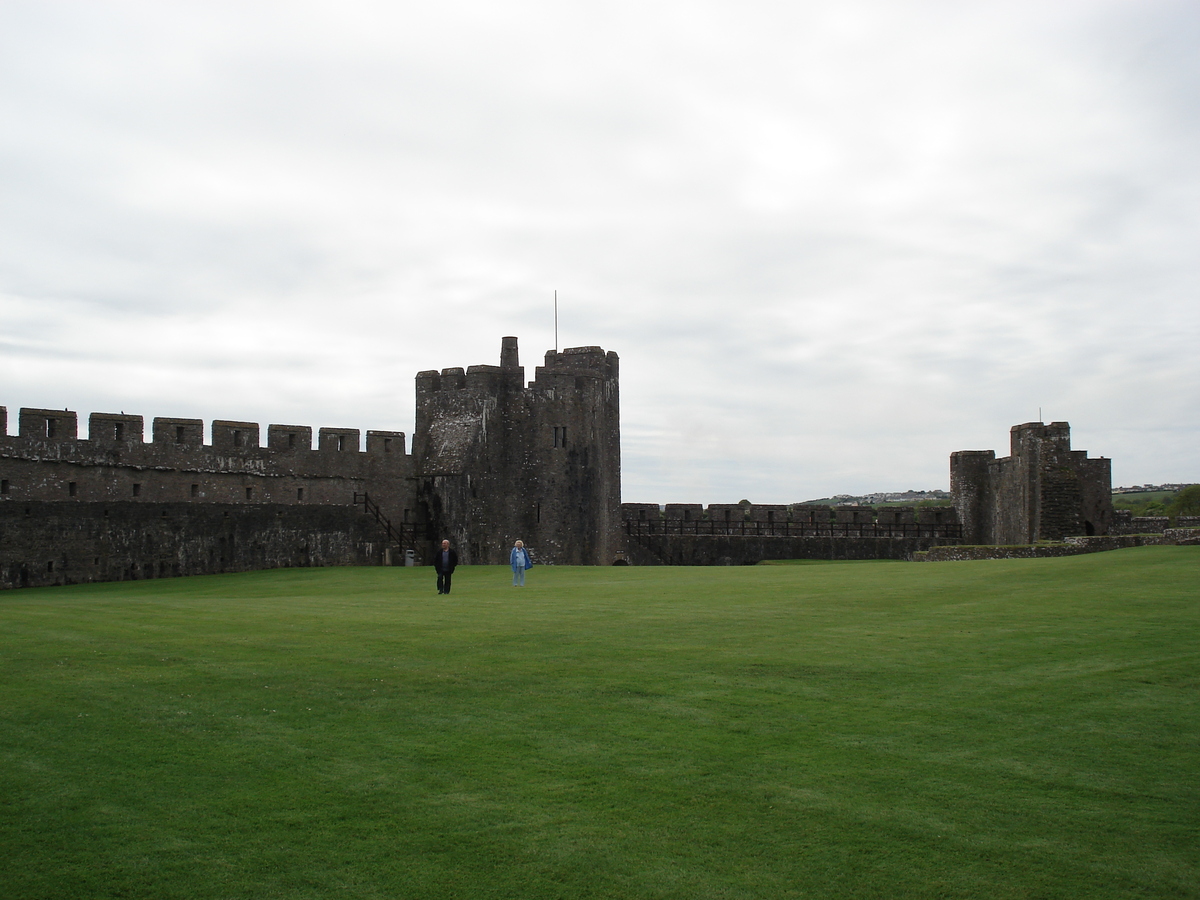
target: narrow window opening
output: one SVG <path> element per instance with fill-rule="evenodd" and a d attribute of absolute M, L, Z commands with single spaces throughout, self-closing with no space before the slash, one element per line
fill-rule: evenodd
<path fill-rule="evenodd" d="M 403 514 L 403 522 L 407 523 L 409 522 L 410 510 L 408 509 L 404 509 Z"/>
<path fill-rule="evenodd" d="M 132 495 L 136 497 L 136 496 L 140 496 L 142 484 L 138 483 L 134 483 L 132 486 Z"/>
<path fill-rule="evenodd" d="M 176 426 L 176 437 L 175 439 L 176 443 L 183 443 L 185 439 L 185 430 L 184 426 Z"/>
<path fill-rule="evenodd" d="M 193 498 L 197 498 L 199 495 L 199 484 L 192 484 L 190 487 L 190 496 Z"/>
<path fill-rule="evenodd" d="M 391 447 L 390 447 L 392 439 L 390 438 L 383 438 L 383 448 L 384 452 L 391 452 Z"/>
<path fill-rule="evenodd" d="M 337 435 L 336 442 L 336 448 L 339 452 L 345 450 L 345 435 Z"/>
<path fill-rule="evenodd" d="M 556 448 L 561 448 L 566 447 L 567 442 L 565 426 L 557 426 L 553 428 L 553 446 Z"/>
<path fill-rule="evenodd" d="M 114 423 L 114 439 L 118 441 L 122 440 L 124 435 L 124 423 L 119 423 Z"/>
<path fill-rule="evenodd" d="M 297 488 L 297 502 L 303 502 L 304 498 L 304 488 Z"/>
<path fill-rule="evenodd" d="M 68 485 L 68 490 L 69 496 L 74 497 L 77 495 L 77 482 L 70 482 Z"/>
<path fill-rule="evenodd" d="M 48 438 L 52 438 L 56 437 L 57 431 L 57 419 L 53 418 L 47 418 L 46 423 L 46 435 Z"/>
<path fill-rule="evenodd" d="M 294 449 L 296 445 L 296 433 L 287 433 L 287 445 L 289 449 Z"/>
<path fill-rule="evenodd" d="M 9 494 L 10 486 L 9 480 L 5 479 L 0 481 L 0 494 L 6 495 Z"/>
<path fill-rule="evenodd" d="M 54 561 L 48 561 L 47 563 L 46 570 L 48 573 L 52 573 L 54 570 Z"/>
<path fill-rule="evenodd" d="M 239 448 L 243 446 L 243 438 L 241 430 L 233 430 L 233 446 Z"/>
<path fill-rule="evenodd" d="M 253 487 L 246 487 L 245 492 L 246 500 L 252 500 L 253 496 L 253 491 L 254 491 Z"/>
<path fill-rule="evenodd" d="M 536 508 L 536 521 L 540 524 L 541 516 L 541 506 L 539 502 Z"/>

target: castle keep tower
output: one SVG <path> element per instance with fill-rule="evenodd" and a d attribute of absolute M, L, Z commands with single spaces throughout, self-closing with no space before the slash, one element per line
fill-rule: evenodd
<path fill-rule="evenodd" d="M 1111 461 L 1105 458 L 1089 459 L 1086 451 L 1071 450 L 1068 422 L 1036 423 L 1017 425 L 1010 430 L 1011 455 L 997 460 L 994 451 L 959 451 L 951 455 L 951 488 L 966 544 L 1028 544 L 1043 540 L 1060 540 L 1065 536 L 1107 534 L 1113 520 L 1111 496 Z"/>
<path fill-rule="evenodd" d="M 536 367 L 534 380 L 526 386 L 515 337 L 504 337 L 499 366 L 484 365 L 419 372 L 416 381 L 416 421 L 412 450 L 419 467 L 419 500 L 435 536 L 449 537 L 457 546 L 461 563 L 506 564 L 513 541 L 523 539 L 539 561 L 563 564 L 610 564 L 619 548 L 620 469 L 619 378 L 617 354 L 592 346 L 546 352 L 544 365 Z"/>

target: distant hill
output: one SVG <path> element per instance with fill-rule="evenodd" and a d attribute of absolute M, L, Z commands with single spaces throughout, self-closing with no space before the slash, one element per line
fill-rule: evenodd
<path fill-rule="evenodd" d="M 904 504 L 913 505 L 921 503 L 941 505 L 950 503 L 953 497 L 948 491 L 935 490 L 925 491 L 910 490 L 901 492 L 877 492 L 864 495 L 839 494 L 832 497 L 803 501 L 804 504 L 845 506 L 852 505 L 874 506 L 892 504 Z"/>

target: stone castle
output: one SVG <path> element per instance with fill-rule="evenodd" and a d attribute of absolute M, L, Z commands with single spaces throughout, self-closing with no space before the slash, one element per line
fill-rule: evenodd
<path fill-rule="evenodd" d="M 620 550 L 620 454 L 618 357 L 595 346 L 550 351 L 527 385 L 515 336 L 502 339 L 500 364 L 419 372 L 416 378 L 416 428 L 410 452 L 403 432 L 367 431 L 365 450 L 357 429 L 320 428 L 315 448 L 310 427 L 269 424 L 264 447 L 257 423 L 221 420 L 211 422 L 211 444 L 204 444 L 204 423 L 199 419 L 154 418 L 149 442 L 140 416 L 94 412 L 89 416 L 87 439 L 79 438 L 77 414 L 69 410 L 21 409 L 16 436 L 8 436 L 7 410 L 0 406 L 0 586 L 13 587 L 314 565 L 421 563 L 442 536 L 454 541 L 463 564 L 505 562 L 514 539 L 524 539 L 546 564 L 608 564 Z"/>
<path fill-rule="evenodd" d="M 955 506 L 918 509 L 790 505 L 621 503 L 619 371 L 617 354 L 591 346 L 548 352 L 529 383 L 519 362 L 517 337 L 504 337 L 498 364 L 424 371 L 416 375 L 416 421 L 410 449 L 402 432 L 369 431 L 341 428 L 319 428 L 315 448 L 311 427 L 269 424 L 264 447 L 257 423 L 213 420 L 210 444 L 204 444 L 204 423 L 198 419 L 154 418 L 148 442 L 142 416 L 93 412 L 86 439 L 80 438 L 77 414 L 69 410 L 21 409 L 17 436 L 8 435 L 7 409 L 0 407 L 0 588 L 228 572 L 293 566 L 423 564 L 442 537 L 456 544 L 462 564 L 505 564 L 513 540 L 523 539 L 541 563 L 585 565 L 631 564 L 744 564 L 772 558 L 901 559 L 946 543 L 1028 543 L 1069 534 L 1105 534 L 1112 521 L 1108 462 L 1070 449 L 1067 423 L 1033 423 L 1013 428 L 1013 455 L 999 460 L 992 451 L 960 451 L 951 460 Z"/>

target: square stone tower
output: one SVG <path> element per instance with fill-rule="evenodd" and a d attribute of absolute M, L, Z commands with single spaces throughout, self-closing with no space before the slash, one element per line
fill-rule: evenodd
<path fill-rule="evenodd" d="M 951 487 L 966 544 L 1030 544 L 1042 540 L 1060 540 L 1065 536 L 1107 534 L 1114 518 L 1111 497 L 1111 461 L 1105 458 L 1089 459 L 1086 451 L 1071 450 L 1069 422 L 1033 423 L 1014 426 L 1010 434 L 1010 456 L 996 459 L 994 451 L 959 451 L 951 455 Z"/>
<path fill-rule="evenodd" d="M 611 564 L 619 548 L 620 468 L 619 373 L 617 354 L 594 346 L 547 352 L 532 381 L 526 386 L 515 337 L 504 337 L 499 366 L 484 365 L 419 372 L 416 379 L 416 419 L 412 453 L 417 466 L 420 503 L 437 540 L 448 538 L 456 545 L 461 563 L 506 564 L 513 541 L 521 538 L 540 562 L 563 564 Z"/>

